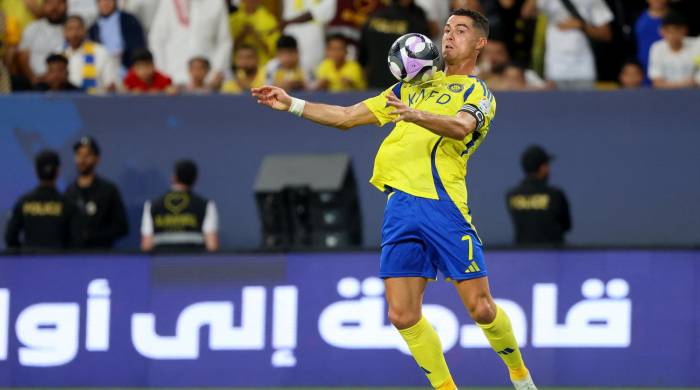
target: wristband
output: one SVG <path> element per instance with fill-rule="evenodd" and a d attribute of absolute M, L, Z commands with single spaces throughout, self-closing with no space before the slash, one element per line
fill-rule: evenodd
<path fill-rule="evenodd" d="M 292 101 L 290 105 L 289 112 L 297 116 L 302 116 L 306 102 L 305 100 L 292 97 Z"/>

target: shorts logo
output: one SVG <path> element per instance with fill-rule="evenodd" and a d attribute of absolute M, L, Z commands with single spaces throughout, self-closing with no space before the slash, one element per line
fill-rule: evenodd
<path fill-rule="evenodd" d="M 469 267 L 465 270 L 465 274 L 466 273 L 480 272 L 481 271 L 476 262 L 475 261 L 471 261 L 471 263 Z"/>
<path fill-rule="evenodd" d="M 453 83 L 448 85 L 448 89 L 452 92 L 455 93 L 459 93 L 463 91 L 463 85 L 458 83 Z"/>

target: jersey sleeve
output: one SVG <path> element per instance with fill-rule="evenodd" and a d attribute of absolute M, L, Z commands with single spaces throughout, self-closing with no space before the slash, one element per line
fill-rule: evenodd
<path fill-rule="evenodd" d="M 391 113 L 395 109 L 392 107 L 387 105 L 387 99 L 385 95 L 392 91 L 397 97 L 401 98 L 401 94 L 402 82 L 400 82 L 385 90 L 376 96 L 365 100 L 363 102 L 378 120 L 380 126 L 383 126 L 387 123 L 391 122 L 393 118 Z"/>
<path fill-rule="evenodd" d="M 496 102 L 495 98 L 484 82 L 480 80 L 478 80 L 465 92 L 463 105 L 459 111 L 466 112 L 473 115 L 477 122 L 476 132 L 482 129 L 489 128 L 491 122 L 495 116 Z"/>

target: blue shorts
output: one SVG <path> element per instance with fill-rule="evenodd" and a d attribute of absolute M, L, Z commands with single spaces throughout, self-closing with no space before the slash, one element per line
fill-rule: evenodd
<path fill-rule="evenodd" d="M 394 189 L 389 195 L 385 210 L 382 231 L 382 245 L 380 265 L 380 278 L 401 277 L 423 277 L 436 280 L 438 269 L 447 279 L 464 280 L 482 277 L 488 275 L 483 253 L 482 244 L 475 231 L 451 200 L 438 200 L 416 197 Z"/>

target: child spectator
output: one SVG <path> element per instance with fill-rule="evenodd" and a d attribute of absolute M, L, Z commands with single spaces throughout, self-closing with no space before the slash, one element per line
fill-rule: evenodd
<path fill-rule="evenodd" d="M 644 73 L 642 68 L 640 64 L 635 61 L 627 61 L 623 66 L 618 77 L 618 80 L 621 87 L 627 89 L 633 89 L 642 87 L 644 83 Z"/>
<path fill-rule="evenodd" d="M 55 92 L 62 91 L 77 91 L 80 89 L 68 81 L 68 60 L 63 55 L 57 54 L 51 54 L 46 60 L 47 68 L 47 72 L 41 79 L 42 81 L 38 83 L 33 88 L 38 91 L 51 91 Z"/>
<path fill-rule="evenodd" d="M 348 42 L 344 36 L 337 34 L 328 37 L 326 43 L 326 59 L 319 66 L 317 70 L 318 89 L 327 90 L 333 92 L 337 92 L 366 89 L 366 84 L 361 66 L 355 60 L 347 60 L 348 50 Z"/>
<path fill-rule="evenodd" d="M 244 44 L 237 48 L 234 55 L 234 71 L 233 78 L 224 83 L 221 90 L 222 93 L 233 94 L 239 94 L 249 92 L 251 88 L 264 85 L 265 79 L 265 71 L 259 67 L 259 63 L 256 49 L 249 45 Z"/>
<path fill-rule="evenodd" d="M 276 57 L 267 64 L 265 72 L 266 76 L 266 84 L 271 84 L 289 91 L 301 90 L 306 88 L 306 84 L 310 81 L 310 77 L 306 73 L 300 66 L 299 53 L 296 39 L 291 36 L 281 36 L 276 45 L 277 50 Z"/>
<path fill-rule="evenodd" d="M 667 15 L 669 9 L 668 4 L 668 0 L 647 0 L 648 5 L 648 9 L 642 13 L 635 23 L 635 33 L 637 45 L 637 58 L 645 74 L 648 70 L 649 56 L 650 49 L 653 43 L 662 39 L 660 32 L 662 19 Z"/>
<path fill-rule="evenodd" d="M 153 55 L 147 49 L 138 49 L 134 51 L 133 64 L 126 76 L 124 80 L 124 86 L 128 91 L 136 93 L 149 93 L 174 92 L 171 79 L 167 76 L 157 71 L 154 66 Z"/>
<path fill-rule="evenodd" d="M 671 12 L 662 20 L 661 34 L 664 39 L 653 44 L 650 51 L 648 76 L 652 81 L 654 87 L 670 89 L 694 87 L 696 84 L 694 78 L 698 70 L 697 57 L 700 51 L 697 39 L 688 37 L 688 25 L 684 18 L 679 14 Z"/>
<path fill-rule="evenodd" d="M 182 87 L 182 91 L 189 94 L 208 94 L 219 89 L 221 82 L 220 76 L 212 79 L 209 83 L 207 79 L 211 70 L 211 65 L 208 59 L 204 57 L 193 57 L 188 63 L 188 70 L 190 78 L 189 83 Z M 217 75 L 221 75 L 221 73 L 217 73 Z"/>

